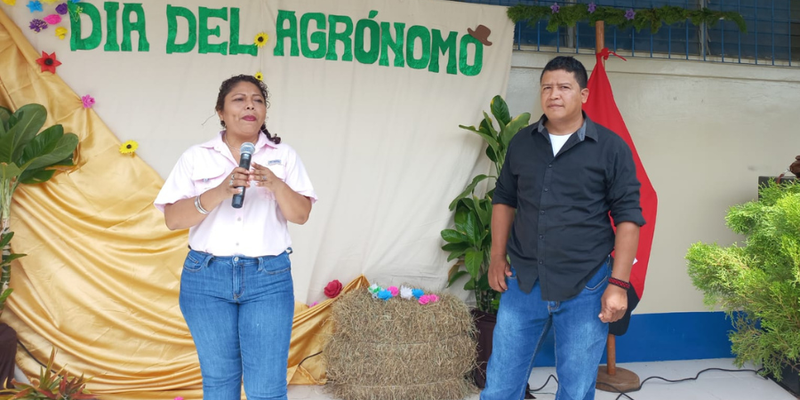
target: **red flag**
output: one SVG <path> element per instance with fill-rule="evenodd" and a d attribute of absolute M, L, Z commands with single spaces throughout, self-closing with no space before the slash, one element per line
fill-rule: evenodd
<path fill-rule="evenodd" d="M 646 223 L 640 230 L 639 241 L 635 264 L 633 266 L 630 279 L 634 290 L 628 292 L 630 305 L 625 317 L 617 326 L 612 325 L 610 329 L 611 333 L 619 336 L 626 332 L 629 320 L 630 313 L 643 294 L 645 279 L 650 257 L 657 212 L 657 195 L 649 179 L 627 128 L 614 100 L 612 89 L 605 70 L 603 59 L 608 59 L 610 51 L 606 48 L 596 54 L 597 62 L 588 82 L 589 94 L 588 101 L 583 105 L 583 109 L 591 120 L 611 130 L 621 137 L 630 147 L 636 167 L 637 178 L 641 184 L 640 199 L 643 215 Z"/>

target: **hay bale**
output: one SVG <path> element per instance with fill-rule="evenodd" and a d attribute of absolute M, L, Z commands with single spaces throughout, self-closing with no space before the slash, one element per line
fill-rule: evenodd
<path fill-rule="evenodd" d="M 373 298 L 366 288 L 342 295 L 332 307 L 331 320 L 334 324 L 333 332 L 323 351 L 327 364 L 328 385 L 336 398 L 351 400 L 458 400 L 477 391 L 468 376 L 475 365 L 476 351 L 473 322 L 468 308 L 461 300 L 449 294 L 437 294 L 441 298 L 436 303 L 424 305 L 397 297 L 385 301 Z"/>

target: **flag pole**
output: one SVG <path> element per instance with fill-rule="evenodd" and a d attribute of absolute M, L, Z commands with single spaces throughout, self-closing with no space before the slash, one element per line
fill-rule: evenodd
<path fill-rule="evenodd" d="M 616 393 L 634 391 L 639 390 L 640 382 L 638 375 L 631 371 L 623 368 L 617 368 L 616 363 L 616 336 L 612 334 L 608 334 L 607 341 L 607 362 L 606 366 L 599 366 L 596 384 L 596 389 Z M 604 21 L 600 20 L 595 23 L 596 33 L 596 54 L 605 48 L 605 36 Z M 606 60 L 602 59 L 598 61 L 604 64 Z"/>

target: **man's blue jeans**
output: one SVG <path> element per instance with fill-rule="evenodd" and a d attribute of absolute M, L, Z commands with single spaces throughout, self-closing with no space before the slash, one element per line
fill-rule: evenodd
<path fill-rule="evenodd" d="M 287 399 L 287 365 L 294 307 L 293 286 L 289 256 L 286 252 L 279 255 L 254 258 L 242 257 L 216 257 L 211 254 L 190 250 L 185 261 L 181 278 L 180 307 L 196 346 L 202 375 L 204 400 L 240 400 L 242 381 L 248 400 Z"/>
<path fill-rule="evenodd" d="M 556 370 L 559 382 L 556 400 L 593 400 L 595 396 L 595 386 L 599 363 L 605 347 L 608 331 L 608 324 L 601 322 L 598 316 L 601 310 L 601 298 L 607 286 L 610 273 L 609 261 L 607 259 L 579 295 L 567 301 L 555 302 L 542 300 L 540 284 L 538 280 L 529 295 L 520 290 L 515 273 L 506 279 L 508 290 L 502 294 L 493 337 L 492 353 L 487 368 L 487 383 L 480 396 L 480 400 L 511 400 L 524 399 L 524 392 L 534 363 L 534 359 L 550 328 L 554 328 L 555 340 Z"/>

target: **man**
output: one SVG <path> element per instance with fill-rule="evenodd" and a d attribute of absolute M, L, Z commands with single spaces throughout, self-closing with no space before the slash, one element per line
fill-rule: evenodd
<path fill-rule="evenodd" d="M 622 318 L 627 307 L 627 286 L 638 243 L 639 227 L 644 224 L 639 199 L 639 186 L 631 151 L 621 138 L 609 130 L 592 122 L 581 110 L 588 97 L 587 74 L 583 65 L 572 57 L 556 57 L 546 65 L 540 79 L 540 99 L 544 114 L 538 122 L 521 130 L 511 142 L 493 197 L 491 264 L 489 270 L 490 287 L 502 293 L 485 387 L 481 400 L 522 400 L 536 353 L 550 328 L 554 328 L 556 348 L 556 366 L 559 382 L 556 400 L 593 400 L 598 367 L 605 345 L 609 323 Z M 609 214 L 616 225 L 616 236 L 611 225 Z"/>

